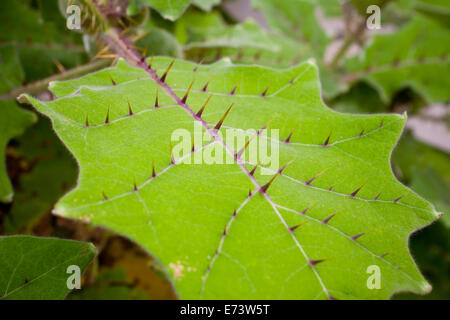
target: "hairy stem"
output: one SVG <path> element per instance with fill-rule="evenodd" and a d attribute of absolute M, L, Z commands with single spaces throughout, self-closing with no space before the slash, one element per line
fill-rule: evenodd
<path fill-rule="evenodd" d="M 330 68 L 334 68 L 338 65 L 342 58 L 347 52 L 351 45 L 361 37 L 365 30 L 366 19 L 362 19 L 360 23 L 358 24 L 357 29 L 353 32 L 352 32 L 346 37 L 344 42 L 330 63 Z"/>
<path fill-rule="evenodd" d="M 50 82 L 60 80 L 65 80 L 84 75 L 85 74 L 101 69 L 109 64 L 111 60 L 99 60 L 80 66 L 74 68 L 66 71 L 62 73 L 56 74 L 51 76 L 23 86 L 18 87 L 7 93 L 1 96 L 0 95 L 0 100 L 10 99 L 15 98 L 21 94 L 27 93 L 32 95 L 38 93 L 47 89 Z"/>

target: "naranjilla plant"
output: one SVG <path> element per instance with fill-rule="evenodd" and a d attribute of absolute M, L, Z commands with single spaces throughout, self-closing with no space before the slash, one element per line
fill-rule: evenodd
<path fill-rule="evenodd" d="M 0 15 L 12 23 L 0 26 L 1 151 L 6 153 L 6 165 L 0 167 L 1 230 L 5 235 L 0 238 L 0 274 L 0 297 L 6 299 L 117 299 L 157 297 L 187 299 L 387 299 L 402 291 L 439 298 L 448 298 L 448 221 L 450 170 L 448 153 L 416 141 L 411 133 L 403 133 L 411 118 L 419 118 L 429 104 L 448 102 L 449 66 L 448 26 L 440 11 L 449 13 L 446 3 L 379 1 L 365 5 L 357 2 L 290 0 L 227 1 L 211 0 L 176 1 L 132 0 L 6 1 L 0 3 Z M 253 6 L 258 21 L 235 21 L 240 5 Z M 370 5 L 378 7 L 370 21 L 389 34 L 376 34 L 367 28 L 365 8 Z M 124 254 L 137 245 L 146 250 L 145 271 L 136 272 L 144 254 Z M 341 21 L 342 34 L 328 32 L 332 19 Z M 426 256 L 417 248 L 434 245 L 433 256 Z M 410 239 L 412 232 L 426 227 L 423 237 Z M 150 290 L 146 282 L 159 283 Z M 418 258 L 418 267 L 410 251 Z M 364 114 L 373 109 L 378 114 Z"/>

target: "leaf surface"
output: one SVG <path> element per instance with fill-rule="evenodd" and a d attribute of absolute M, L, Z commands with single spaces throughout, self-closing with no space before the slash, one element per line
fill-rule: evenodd
<path fill-rule="evenodd" d="M 96 249 L 92 244 L 69 240 L 65 240 L 50 238 L 42 238 L 27 236 L 9 236 L 7 237 L 0 237 L 0 255 L 2 258 L 0 261 L 0 299 L 29 300 L 63 299 L 70 291 L 67 287 L 67 280 L 71 274 L 66 273 L 69 265 L 77 265 L 82 272 L 96 254 Z"/>
<path fill-rule="evenodd" d="M 189 299 L 232 298 L 269 298 L 316 299 L 387 298 L 398 289 L 426 293 L 430 288 L 417 269 L 408 251 L 408 237 L 411 232 L 433 221 L 438 215 L 430 204 L 399 183 L 392 174 L 389 161 L 391 152 L 399 137 L 406 119 L 399 115 L 360 115 L 340 114 L 329 109 L 322 103 L 316 66 L 309 62 L 284 70 L 253 66 L 235 66 L 225 60 L 205 67 L 177 59 L 162 83 L 161 78 L 172 61 L 165 58 L 154 58 L 151 71 L 143 62 L 138 62 L 140 68 L 132 67 L 120 60 L 117 66 L 70 81 L 52 83 L 51 89 L 59 99 L 43 102 L 29 96 L 21 96 L 53 120 L 54 129 L 80 163 L 79 185 L 56 205 L 55 214 L 86 221 L 114 230 L 135 240 L 161 261 L 167 269 L 180 297 Z M 274 169 L 258 167 L 252 175 L 250 170 L 256 165 L 246 154 L 230 164 L 184 164 L 180 155 L 173 153 L 172 133 L 182 128 L 193 135 L 195 124 L 203 126 L 205 138 L 203 144 L 195 143 L 193 154 L 188 152 L 187 157 L 221 152 L 232 159 L 239 150 L 226 143 L 213 128 L 233 102 L 234 104 L 219 131 L 224 137 L 230 128 L 259 130 L 271 121 L 260 138 L 279 144 L 279 165 Z M 380 267 L 383 286 L 378 290 L 368 290 L 366 269 L 373 264 Z M 211 96 L 200 118 L 195 115 Z M 193 79 L 193 86 L 185 103 L 183 99 Z M 290 163 L 279 175 L 277 169 Z M 285 141 L 294 128 L 289 143 Z M 158 91 L 158 108 L 154 103 Z"/>

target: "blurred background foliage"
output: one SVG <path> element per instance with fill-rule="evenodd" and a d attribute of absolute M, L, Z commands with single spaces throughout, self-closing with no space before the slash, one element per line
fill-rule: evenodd
<path fill-rule="evenodd" d="M 260 64 L 276 68 L 286 68 L 309 59 L 314 60 L 320 71 L 323 98 L 330 107 L 340 112 L 361 113 L 407 112 L 409 117 L 407 127 L 392 156 L 392 168 L 397 178 L 429 201 L 444 214 L 439 221 L 411 236 L 410 247 L 420 269 L 433 286 L 433 291 L 425 296 L 402 293 L 395 295 L 395 299 L 450 299 L 450 156 L 450 111 L 450 0 L 291 0 L 183 0 L 179 10 L 170 10 L 156 0 L 97 0 L 107 13 L 108 24 L 121 29 L 123 36 L 133 40 L 135 49 L 145 56 L 160 55 L 179 57 L 203 63 L 210 63 L 227 58 L 237 64 Z M 7 130 L 0 130 L 0 152 L 5 152 L 7 173 L 14 191 L 13 202 L 0 203 L 0 234 L 27 234 L 67 238 L 94 242 L 100 253 L 84 275 L 83 289 L 70 294 L 68 299 L 175 299 L 176 295 L 157 262 L 137 245 L 108 231 L 52 215 L 51 211 L 55 202 L 76 184 L 78 170 L 76 162 L 52 130 L 49 120 L 25 111 L 13 101 L 20 92 L 38 94 L 41 99 L 53 99 L 46 89 L 50 81 L 75 77 L 115 63 L 115 59 L 102 44 L 98 35 L 105 27 L 88 0 L 1 0 L 0 8 L 0 108 L 12 113 Z M 83 7 L 82 20 L 83 32 L 66 28 L 65 10 L 68 4 L 79 4 Z M 374 4 L 381 8 L 381 29 L 370 30 L 366 27 L 367 7 Z M 0 120 L 0 125 L 6 126 L 6 120 Z"/>

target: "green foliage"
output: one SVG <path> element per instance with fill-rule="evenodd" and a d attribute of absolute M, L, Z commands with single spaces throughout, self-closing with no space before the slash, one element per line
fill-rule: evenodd
<path fill-rule="evenodd" d="M 2 156 L 0 163 L 0 202 L 11 202 L 13 195 L 12 189 L 6 170 L 6 164 L 4 156 L 8 142 L 11 138 L 22 134 L 26 127 L 32 124 L 35 120 L 35 115 L 18 107 L 14 101 L 10 100 L 0 100 L 0 112 L 2 116 L 0 118 L 0 153 Z"/>
<path fill-rule="evenodd" d="M 308 44 L 318 57 L 322 57 L 326 47 L 330 40 L 321 27 L 316 18 L 315 11 L 318 6 L 314 1 L 304 0 L 287 1 L 271 0 L 252 0 L 253 7 L 263 12 L 266 19 L 270 27 L 275 31 L 281 34 L 290 35 L 294 40 L 303 42 Z"/>
<path fill-rule="evenodd" d="M 84 49 L 81 42 L 81 34 L 61 27 L 61 21 L 45 21 L 40 16 L 40 11 L 30 7 L 27 3 L 13 0 L 5 0 L 0 2 L 0 41 L 0 60 L 9 68 L 20 69 L 20 72 L 9 73 L 5 74 L 10 90 L 3 90 L 4 80 L 0 80 L 0 93 L 9 91 L 22 82 L 34 81 L 50 75 L 57 70 L 55 63 L 59 63 L 66 68 L 74 66 L 85 60 Z M 61 16 L 61 20 L 65 21 Z"/>
<path fill-rule="evenodd" d="M 386 102 L 390 101 L 394 94 L 400 90 L 409 87 L 419 93 L 429 102 L 446 101 L 450 99 L 448 88 L 450 84 L 450 78 L 447 71 L 442 74 L 441 70 L 448 70 L 450 66 L 450 32 L 439 24 L 426 18 L 417 17 L 395 33 L 375 36 L 371 44 L 358 56 L 347 61 L 347 67 L 350 74 L 349 78 L 363 79 L 368 82 L 379 91 L 381 98 Z M 442 76 L 436 77 L 437 73 Z"/>
<path fill-rule="evenodd" d="M 4 220 L 4 228 L 6 234 L 20 233 L 29 233 L 39 219 L 46 213 L 50 212 L 58 199 L 66 192 L 72 188 L 76 180 L 77 172 L 76 164 L 73 158 L 55 135 L 47 119 L 40 118 L 38 122 L 23 135 L 17 139 L 17 145 L 15 155 L 16 161 L 25 165 L 25 172 L 20 176 L 16 190 L 15 199 L 8 214 Z"/>
<path fill-rule="evenodd" d="M 280 67 L 285 67 L 290 66 L 301 60 L 311 57 L 308 46 L 303 47 L 292 39 L 264 31 L 256 22 L 250 20 L 243 23 L 231 26 L 226 24 L 223 18 L 217 13 L 206 14 L 202 14 L 195 12 L 187 12 L 182 18 L 177 21 L 175 31 L 178 41 L 183 44 L 185 55 L 188 59 L 206 62 L 212 62 L 224 57 L 230 57 L 234 63 L 253 64 L 257 64 Z"/>
<path fill-rule="evenodd" d="M 94 246 L 88 243 L 82 243 L 77 241 L 35 237 L 27 236 L 10 236 L 8 237 L 0 237 L 0 271 L 0 299 L 28 300 L 41 299 L 63 299 L 70 291 L 67 287 L 66 281 L 70 275 L 66 272 L 69 265 L 77 265 L 82 271 L 86 267 L 95 255 L 96 251 Z"/>
<path fill-rule="evenodd" d="M 58 99 L 47 103 L 24 95 L 38 110 L 51 118 L 56 132 L 81 164 L 78 186 L 55 205 L 55 214 L 85 221 L 111 229 L 135 240 L 160 260 L 167 270 L 181 298 L 354 298 L 388 298 L 394 291 L 403 290 L 423 293 L 431 289 L 418 271 L 408 251 L 408 237 L 410 232 L 432 222 L 438 216 L 432 206 L 397 181 L 390 170 L 390 155 L 407 118 L 397 115 L 348 115 L 334 112 L 322 104 L 316 67 L 309 62 L 284 70 L 278 70 L 256 66 L 236 66 L 224 61 L 208 66 L 177 60 L 166 78 L 167 87 L 150 72 L 129 66 L 121 60 L 117 66 L 75 80 L 53 83 L 51 88 Z M 274 170 L 268 177 L 258 168 L 253 176 L 248 173 L 255 164 L 243 159 L 228 165 L 186 165 L 175 155 L 175 164 L 171 164 L 171 133 L 181 127 L 192 133 L 196 118 L 191 116 L 200 109 L 209 95 L 213 96 L 202 115 L 209 138 L 215 135 L 211 128 L 222 116 L 230 104 L 235 103 L 219 132 L 229 127 L 259 130 L 272 119 L 267 129 L 280 129 L 280 166 L 293 161 L 279 176 Z M 368 290 L 366 267 L 378 264 L 384 277 L 381 290 Z M 215 143 L 196 147 L 194 153 L 232 152 L 219 138 Z M 167 58 L 155 58 L 151 65 L 160 78 L 170 63 Z M 181 100 L 193 79 L 194 84 L 185 106 Z M 275 176 L 265 193 L 262 188 L 271 178 Z M 281 142 L 294 130 L 289 143 Z M 159 108 L 153 108 L 157 90 Z M 201 90 L 209 80 L 206 92 Z"/>
<path fill-rule="evenodd" d="M 218 4 L 221 0 L 137 0 L 139 3 L 147 5 L 155 9 L 166 19 L 173 21 L 179 18 L 189 5 L 193 4 L 202 9 L 209 11 L 213 6 Z"/>

